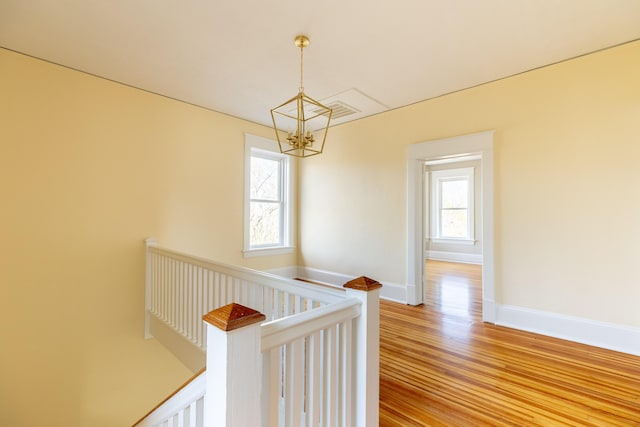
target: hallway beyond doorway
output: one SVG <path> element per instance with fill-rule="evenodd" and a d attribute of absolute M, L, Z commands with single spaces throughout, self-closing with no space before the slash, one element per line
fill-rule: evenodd
<path fill-rule="evenodd" d="M 482 265 L 466 264 L 434 260 L 426 260 L 425 271 L 426 278 L 425 282 L 424 303 L 427 309 L 447 315 L 466 317 L 475 322 L 482 322 Z"/>

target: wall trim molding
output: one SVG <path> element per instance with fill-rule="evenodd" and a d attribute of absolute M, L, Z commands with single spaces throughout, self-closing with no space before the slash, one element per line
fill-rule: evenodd
<path fill-rule="evenodd" d="M 583 318 L 564 315 L 515 306 L 505 305 L 496 305 L 496 325 L 508 327 L 593 346 L 640 356 L 640 328 L 604 322 Z"/>
<path fill-rule="evenodd" d="M 426 258 L 436 260 L 453 262 L 483 265 L 483 258 L 482 254 L 475 254 L 458 252 L 442 251 L 428 250 L 426 253 Z"/>
<path fill-rule="evenodd" d="M 350 275 L 324 270 L 303 266 L 287 266 L 268 270 L 268 272 L 277 275 L 290 278 L 297 278 L 314 281 L 326 285 L 342 288 L 343 284 L 357 277 L 357 276 Z M 379 281 L 383 286 L 380 291 L 380 298 L 401 303 L 406 304 L 406 296 L 407 292 L 405 286 L 391 282 Z M 371 278 L 378 280 L 376 277 Z"/>

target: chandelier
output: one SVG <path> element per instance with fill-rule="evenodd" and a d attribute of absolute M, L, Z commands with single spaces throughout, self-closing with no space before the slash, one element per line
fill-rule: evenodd
<path fill-rule="evenodd" d="M 295 39 L 295 45 L 300 48 L 300 82 L 299 91 L 297 95 L 271 110 L 272 121 L 281 153 L 299 157 L 307 157 L 322 153 L 332 114 L 332 110 L 304 93 L 303 80 L 303 49 L 309 45 L 309 38 L 304 35 L 298 35 Z"/>

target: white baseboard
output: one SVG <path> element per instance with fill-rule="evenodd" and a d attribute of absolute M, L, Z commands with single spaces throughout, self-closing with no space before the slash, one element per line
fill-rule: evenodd
<path fill-rule="evenodd" d="M 309 280 L 332 286 L 341 287 L 347 282 L 357 277 L 340 273 L 301 266 L 291 266 L 268 270 L 267 272 L 289 278 L 297 278 Z M 406 287 L 402 285 L 389 282 L 379 281 L 383 286 L 380 293 L 380 298 L 396 302 L 406 303 Z"/>
<path fill-rule="evenodd" d="M 305 279 L 327 284 L 338 287 L 342 287 L 347 282 L 355 278 L 356 276 L 347 275 L 339 273 L 307 267 L 299 266 L 298 271 L 299 278 Z"/>
<path fill-rule="evenodd" d="M 521 307 L 502 305 L 496 305 L 496 324 L 585 344 L 630 354 L 640 356 L 640 328 L 603 322 L 529 309 Z"/>
<path fill-rule="evenodd" d="M 299 277 L 298 268 L 297 266 L 288 266 L 286 267 L 281 267 L 273 269 L 266 270 L 266 272 L 280 276 L 288 278 L 294 278 Z"/>
<path fill-rule="evenodd" d="M 453 252 L 441 251 L 435 251 L 431 250 L 426 252 L 426 258 L 436 260 L 463 263 L 472 264 L 476 264 L 483 265 L 483 254 L 474 254 Z"/>
<path fill-rule="evenodd" d="M 491 323 L 496 323 L 496 304 L 494 300 L 488 299 L 483 298 L 482 303 L 482 318 L 484 322 Z"/>
<path fill-rule="evenodd" d="M 407 304 L 407 291 L 405 286 L 398 284 L 387 282 L 381 282 L 383 286 L 381 290 L 380 298 L 387 300 L 404 304 Z"/>

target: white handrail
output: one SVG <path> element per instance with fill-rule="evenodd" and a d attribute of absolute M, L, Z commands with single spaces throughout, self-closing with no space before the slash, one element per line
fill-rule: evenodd
<path fill-rule="evenodd" d="M 259 311 L 266 315 L 269 321 L 343 300 L 346 296 L 344 289 L 319 286 L 250 269 L 226 265 L 161 247 L 152 243 L 147 245 L 147 272 L 145 305 L 145 333 L 146 337 L 167 335 L 162 333 L 153 333 L 160 327 L 174 331 L 194 344 L 203 352 L 206 345 L 206 335 L 201 320 L 202 315 L 214 309 L 232 302 L 241 304 Z"/>
<path fill-rule="evenodd" d="M 310 298 L 327 303 L 336 302 L 344 298 L 344 291 L 342 288 L 325 286 L 319 286 L 302 281 L 287 278 L 262 271 L 216 262 L 203 258 L 159 246 L 153 243 L 148 246 L 150 253 L 166 255 L 173 259 L 210 270 L 219 272 L 240 279 L 250 281 L 255 280 L 259 280 L 262 285 L 272 288 Z"/>
<path fill-rule="evenodd" d="M 261 344 L 261 350 L 264 352 L 289 343 L 295 340 L 332 326 L 354 318 L 360 315 L 361 300 L 350 298 L 327 306 L 317 308 L 294 315 L 264 323 L 261 326 L 262 339 Z"/>

